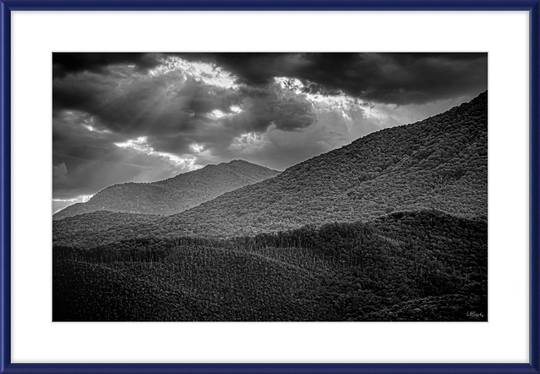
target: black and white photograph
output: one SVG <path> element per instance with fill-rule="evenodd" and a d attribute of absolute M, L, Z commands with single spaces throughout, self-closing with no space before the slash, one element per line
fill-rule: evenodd
<path fill-rule="evenodd" d="M 488 53 L 303 52 L 299 53 L 78 53 L 56 52 L 52 54 L 52 187 L 52 317 L 54 322 L 126 321 L 215 322 L 488 322 Z"/>

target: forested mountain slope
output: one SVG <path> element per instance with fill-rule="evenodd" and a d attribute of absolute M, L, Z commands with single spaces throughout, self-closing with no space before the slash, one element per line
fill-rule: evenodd
<path fill-rule="evenodd" d="M 308 223 L 321 224 L 334 221 L 346 221 L 369 220 L 395 210 L 408 210 L 435 209 L 457 216 L 468 218 L 487 214 L 487 91 L 470 102 L 461 105 L 441 114 L 413 124 L 382 130 L 359 139 L 351 144 L 293 166 L 274 178 L 233 191 L 185 212 L 166 218 L 159 223 L 163 231 L 178 230 L 185 234 L 209 234 L 213 236 L 229 236 L 246 235 L 294 228 Z"/>
<path fill-rule="evenodd" d="M 328 222 L 344 222 L 367 221 L 394 211 L 410 211 L 435 209 L 459 217 L 470 218 L 487 216 L 487 91 L 476 98 L 446 112 L 412 124 L 382 130 L 359 139 L 348 145 L 293 166 L 273 178 L 229 192 L 189 210 L 167 217 L 147 219 L 139 223 L 133 218 L 114 219 L 114 226 L 102 225 L 102 217 L 82 215 L 78 219 L 54 222 L 54 240 L 57 245 L 86 245 L 112 242 L 137 236 L 173 237 L 177 236 L 230 237 L 293 229 L 308 224 L 321 225 Z"/>
<path fill-rule="evenodd" d="M 129 183 L 114 185 L 103 190 L 94 196 L 88 202 L 71 205 L 53 216 L 54 220 L 81 214 L 104 210 L 119 212 L 168 215 L 184 211 L 232 190 L 270 178 L 278 174 L 280 172 L 240 160 L 235 160 L 230 162 L 217 165 L 209 165 L 201 169 L 176 176 L 172 178 L 152 183 Z"/>

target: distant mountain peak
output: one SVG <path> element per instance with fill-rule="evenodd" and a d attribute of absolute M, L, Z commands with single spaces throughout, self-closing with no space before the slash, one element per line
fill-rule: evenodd
<path fill-rule="evenodd" d="M 234 159 L 227 162 L 226 162 L 218 164 L 218 166 L 221 165 L 232 165 L 230 166 L 239 165 L 249 165 L 257 167 L 264 167 L 262 166 L 257 164 L 241 159 Z"/>
<path fill-rule="evenodd" d="M 178 213 L 212 199 L 224 193 L 273 177 L 280 172 L 242 160 L 233 160 L 232 162 L 215 165 L 208 165 L 203 168 L 180 174 L 168 179 L 149 183 L 135 183 L 131 182 L 112 185 L 97 193 L 88 202 L 70 206 L 56 213 L 52 218 L 61 219 L 70 216 L 104 210 L 115 212 L 168 215 Z"/>
<path fill-rule="evenodd" d="M 224 167 L 236 165 L 251 165 L 251 166 L 264 168 L 265 167 L 260 165 L 241 159 L 234 159 L 227 162 L 223 162 L 216 164 L 208 164 L 203 167 L 203 168 L 210 167 Z"/>

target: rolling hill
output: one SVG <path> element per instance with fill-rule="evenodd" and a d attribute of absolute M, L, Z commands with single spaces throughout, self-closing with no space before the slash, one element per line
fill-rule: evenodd
<path fill-rule="evenodd" d="M 415 321 L 487 320 L 487 225 L 485 221 L 459 218 L 437 211 L 396 212 L 367 223 L 358 222 L 325 224 L 319 228 L 308 226 L 276 234 L 263 234 L 253 237 L 213 240 L 185 238 L 170 241 L 149 239 L 127 241 L 96 247 L 90 250 L 55 247 L 53 286 L 54 307 L 52 316 L 55 321 L 344 321 L 378 321 L 382 320 Z M 474 311 L 483 317 L 469 317 L 468 311 Z"/>
<path fill-rule="evenodd" d="M 81 214 L 104 210 L 115 212 L 136 213 L 160 215 L 169 215 L 184 211 L 232 190 L 270 178 L 278 174 L 279 172 L 241 160 L 233 160 L 232 162 L 215 165 L 208 165 L 201 169 L 178 175 L 172 178 L 151 183 L 127 183 L 114 185 L 104 189 L 91 198 L 88 202 L 75 204 L 64 209 L 54 215 L 53 219 L 57 220 Z"/>

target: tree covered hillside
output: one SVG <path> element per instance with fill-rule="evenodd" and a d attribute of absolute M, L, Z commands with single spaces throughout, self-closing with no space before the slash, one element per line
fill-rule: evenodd
<path fill-rule="evenodd" d="M 60 219 L 80 214 L 103 210 L 121 212 L 167 215 L 178 213 L 212 199 L 226 192 L 273 177 L 280 172 L 240 160 L 236 160 L 218 165 L 208 165 L 202 169 L 178 175 L 172 178 L 152 183 L 129 183 L 113 185 L 103 190 L 94 196 L 87 202 L 72 205 L 54 215 L 53 219 Z"/>
<path fill-rule="evenodd" d="M 396 212 L 367 223 L 330 223 L 317 228 L 310 226 L 279 233 L 227 239 L 175 238 L 166 241 L 150 237 L 123 241 L 86 249 L 55 246 L 53 288 L 54 306 L 53 317 L 54 321 L 79 321 L 96 320 L 119 321 L 310 321 L 405 320 L 454 321 L 487 320 L 487 225 L 485 221 L 458 218 L 436 211 Z M 470 310 L 483 317 L 469 317 Z"/>
<path fill-rule="evenodd" d="M 487 91 L 469 102 L 417 123 L 382 130 L 357 140 L 351 144 L 296 165 L 273 178 L 229 192 L 189 210 L 171 216 L 148 218 L 141 221 L 124 216 L 110 220 L 111 225 L 103 225 L 103 216 L 83 215 L 76 219 L 54 222 L 54 242 L 58 245 L 84 245 L 112 242 L 137 236 L 173 237 L 177 236 L 228 237 L 251 235 L 293 229 L 308 224 L 321 225 L 328 222 L 344 222 L 367 221 L 394 211 L 409 211 L 435 209 L 458 217 L 471 218 L 487 215 Z"/>
<path fill-rule="evenodd" d="M 369 220 L 395 210 L 435 209 L 466 218 L 487 214 L 487 92 L 471 101 L 441 114 L 413 124 L 382 130 L 360 139 L 349 145 L 306 161 L 290 168 L 275 178 L 228 193 L 195 208 L 160 221 L 160 225 L 164 231 L 180 231 L 184 234 L 223 236 L 248 235 L 294 228 L 309 223 L 320 224 L 333 221 L 346 221 Z"/>

